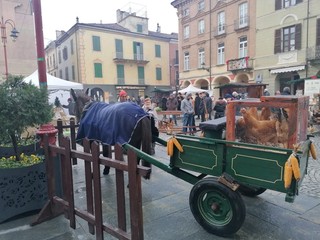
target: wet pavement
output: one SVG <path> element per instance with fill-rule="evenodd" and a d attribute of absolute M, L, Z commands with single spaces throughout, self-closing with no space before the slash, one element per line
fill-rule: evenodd
<path fill-rule="evenodd" d="M 319 239 L 320 232 L 320 161 L 309 160 L 309 171 L 301 187 L 299 196 L 297 196 L 294 203 L 285 203 L 285 194 L 268 190 L 264 193 L 255 198 L 243 197 L 246 207 L 246 218 L 240 230 L 234 235 L 228 239 L 299 239 Z M 206 232 L 196 221 L 189 208 L 189 195 L 192 185 L 172 176 L 165 172 L 154 167 L 151 180 L 142 180 L 143 209 L 144 221 L 144 238 L 148 240 L 202 240 L 225 239 Z M 29 225 L 37 215 L 31 215 L 0 224 L 0 240 L 9 240 L 13 239 L 26 240 L 88 240 L 96 238 L 88 232 L 87 223 L 77 217 L 76 230 L 71 229 L 67 220 L 62 216 L 32 227 Z M 104 221 L 112 224 L 116 223 L 115 175 L 112 169 L 110 175 L 100 177 L 103 190 L 103 207 Z M 81 209 L 85 209 L 85 187 L 82 160 L 78 165 L 73 166 L 75 189 L 76 206 Z M 168 163 L 168 158 L 164 147 L 157 145 L 156 150 L 156 157 L 165 163 Z M 318 148 L 318 152 L 320 155 L 320 137 L 315 137 L 314 141 Z M 115 239 L 106 233 L 104 239 Z M 169 137 L 163 133 L 163 138 Z"/>

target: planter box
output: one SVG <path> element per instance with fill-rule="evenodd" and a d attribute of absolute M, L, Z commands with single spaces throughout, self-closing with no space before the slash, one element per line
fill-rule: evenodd
<path fill-rule="evenodd" d="M 1 211 L 0 218 L 0 223 L 14 216 L 27 212 L 34 210 L 41 209 L 44 205 L 48 197 L 47 192 L 47 183 L 45 167 L 45 163 L 41 163 L 32 166 L 20 168 L 4 169 L 0 169 L 0 207 Z"/>
<path fill-rule="evenodd" d="M 19 149 L 19 153 L 23 153 L 27 155 L 29 155 L 38 152 L 40 148 L 40 143 L 38 142 L 36 143 L 24 146 L 23 145 L 18 147 Z M 3 157 L 7 157 L 14 156 L 15 154 L 13 147 L 4 147 L 0 146 L 0 158 Z"/>

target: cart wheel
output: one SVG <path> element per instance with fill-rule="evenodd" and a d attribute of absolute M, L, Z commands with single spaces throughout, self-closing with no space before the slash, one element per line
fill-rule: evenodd
<path fill-rule="evenodd" d="M 234 191 L 222 184 L 217 182 L 216 178 L 208 177 L 197 182 L 193 187 L 190 193 L 189 201 L 190 209 L 197 222 L 207 231 L 219 236 L 226 236 L 231 235 L 238 231 L 242 225 L 244 221 L 246 213 L 245 205 L 241 196 L 238 191 Z"/>
<path fill-rule="evenodd" d="M 255 187 L 251 185 L 241 184 L 238 189 L 241 194 L 245 196 L 252 197 L 253 197 L 257 196 L 261 194 L 267 190 L 266 188 L 259 187 Z"/>

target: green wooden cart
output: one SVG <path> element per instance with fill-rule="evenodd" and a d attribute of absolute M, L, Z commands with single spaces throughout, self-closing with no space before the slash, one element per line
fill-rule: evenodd
<path fill-rule="evenodd" d="M 189 198 L 189 203 L 192 213 L 199 224 L 206 230 L 211 233 L 221 236 L 231 235 L 239 230 L 245 220 L 246 210 L 244 202 L 241 195 L 252 196 L 256 196 L 262 193 L 267 189 L 285 193 L 285 201 L 289 202 L 293 202 L 296 195 L 298 195 L 298 190 L 307 171 L 311 141 L 308 135 L 304 141 L 300 141 L 300 145 L 297 155 L 300 167 L 301 178 L 298 182 L 293 178 L 290 188 L 286 189 L 284 186 L 284 171 L 285 163 L 293 151 L 290 149 L 223 140 L 223 124 L 211 124 L 215 127 L 205 130 L 205 137 L 197 137 L 185 135 L 179 135 L 175 136 L 183 148 L 183 152 L 178 151 L 176 147 L 173 154 L 170 158 L 170 164 L 164 164 L 159 160 L 134 148 L 130 145 L 125 145 L 125 148 L 134 150 L 138 156 L 164 171 L 190 183 L 193 185 Z M 167 141 L 157 137 L 157 142 L 164 146 L 167 146 Z"/>

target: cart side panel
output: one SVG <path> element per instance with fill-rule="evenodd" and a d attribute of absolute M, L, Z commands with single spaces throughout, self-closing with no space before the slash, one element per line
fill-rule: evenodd
<path fill-rule="evenodd" d="M 226 172 L 235 178 L 239 182 L 253 185 L 281 192 L 286 192 L 286 189 L 284 187 L 283 176 L 285 163 L 290 155 L 287 151 L 274 151 L 261 148 L 248 147 L 233 145 L 228 145 L 226 153 Z"/>
<path fill-rule="evenodd" d="M 202 142 L 199 138 L 191 139 L 186 139 L 179 137 L 176 138 L 182 146 L 184 151 L 180 152 L 174 147 L 174 155 L 170 159 L 170 163 L 171 167 L 177 167 L 183 169 L 214 176 L 220 176 L 223 171 L 223 155 L 225 144 L 217 143 L 213 142 Z"/>

